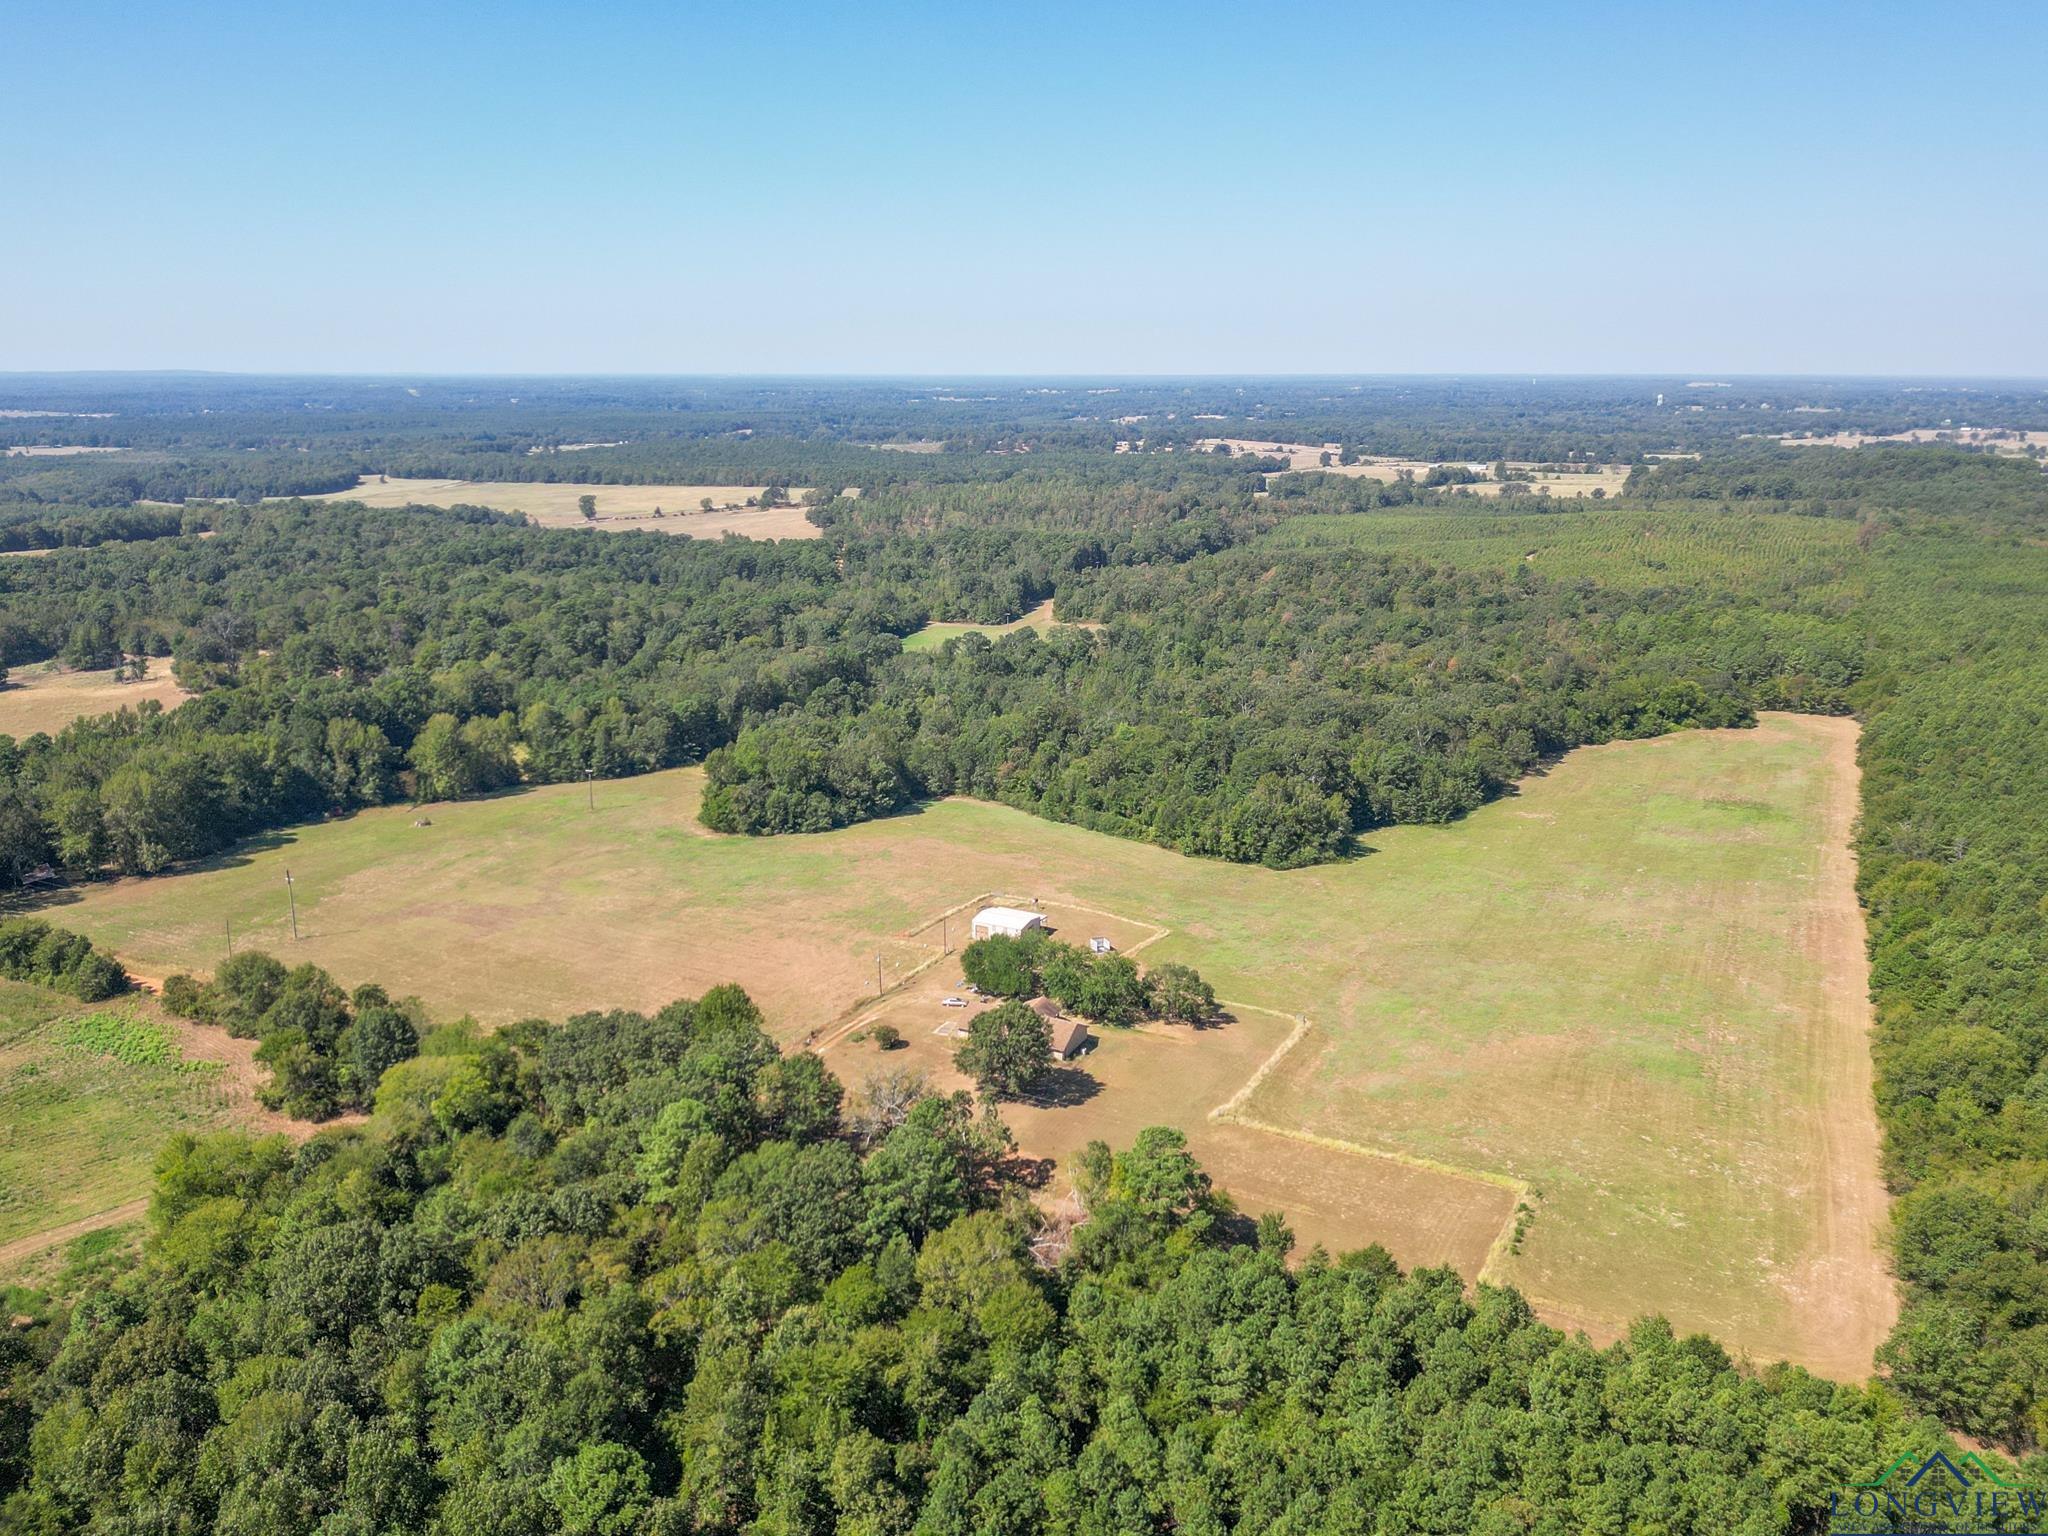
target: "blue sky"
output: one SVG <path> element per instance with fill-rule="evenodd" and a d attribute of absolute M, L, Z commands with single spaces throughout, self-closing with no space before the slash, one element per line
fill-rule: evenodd
<path fill-rule="evenodd" d="M 0 33 L 0 369 L 126 367 L 383 371 L 880 372 L 1752 372 L 2048 375 L 2048 8 L 2040 5 L 1201 5 L 915 4 L 249 5 L 10 1 Z"/>

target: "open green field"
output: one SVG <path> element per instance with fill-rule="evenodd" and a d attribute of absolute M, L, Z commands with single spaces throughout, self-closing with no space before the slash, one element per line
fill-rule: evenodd
<path fill-rule="evenodd" d="M 1262 1178 L 1250 1206 L 1287 1208 L 1304 1236 L 1348 1247 L 1379 1238 L 1407 1261 L 1446 1259 L 1522 1285 L 1550 1315 L 1605 1335 L 1652 1309 L 1769 1358 L 1785 1355 L 1840 1374 L 1863 1375 L 1894 1307 L 1878 1244 L 1885 1213 L 1870 1096 L 1862 932 L 1846 845 L 1856 796 L 1852 722 L 1773 715 L 1754 731 L 1697 732 L 1582 751 L 1454 827 L 1388 829 L 1351 862 L 1284 873 L 1206 862 L 963 800 L 829 834 L 754 841 L 708 835 L 694 820 L 702 774 L 690 769 L 597 786 L 594 811 L 577 785 L 413 812 L 396 807 L 299 830 L 190 874 L 97 886 L 55 912 L 148 976 L 216 964 L 225 936 L 329 967 L 345 984 L 371 979 L 492 1022 L 601 1005 L 651 1006 L 731 978 L 750 988 L 784 1041 L 818 1038 L 886 983 L 940 976 L 937 918 L 992 891 L 1097 909 L 1170 930 L 1143 957 L 1193 962 L 1240 1011 L 1240 1024 L 1171 1040 L 1118 1039 L 1087 1092 L 1013 1116 L 1027 1148 L 1057 1155 L 1096 1133 L 1127 1140 L 1126 1119 L 1172 1119 L 1197 1133 L 1197 1150 Z M 1402 1224 L 1458 1188 L 1471 1220 L 1429 1239 Z M 828 1058 L 852 1082 L 871 1063 L 827 1037 Z M 282 874 L 296 878 L 303 941 L 290 941 Z M 1535 1210 L 1516 1252 L 1508 1239 L 1517 1197 Z"/>
<path fill-rule="evenodd" d="M 237 1120 L 241 1102 L 233 1076 L 219 1063 L 187 1059 L 175 1031 L 146 997 L 89 1005 L 42 988 L 0 980 L 0 1252 L 19 1239 L 108 1211 L 145 1195 L 158 1147 L 173 1132 L 210 1130 Z"/>
<path fill-rule="evenodd" d="M 907 651 L 937 649 L 949 640 L 969 634 L 981 634 L 993 640 L 1011 632 L 1028 628 L 1042 633 L 1054 627 L 1053 602 L 1049 599 L 1015 621 L 992 625 L 934 622 L 906 637 L 902 647 Z"/>

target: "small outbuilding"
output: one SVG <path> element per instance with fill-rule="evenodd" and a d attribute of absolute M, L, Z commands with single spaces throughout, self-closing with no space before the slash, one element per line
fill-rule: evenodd
<path fill-rule="evenodd" d="M 1084 1021 L 1073 1019 L 1061 1019 L 1053 1022 L 1051 1030 L 1051 1055 L 1053 1060 L 1060 1062 L 1069 1061 L 1085 1053 L 1093 1044 L 1093 1035 Z"/>
<path fill-rule="evenodd" d="M 1003 906 L 993 906 L 979 910 L 972 920 L 970 934 L 974 941 L 996 936 L 1016 938 L 1031 930 L 1043 930 L 1045 926 L 1043 915 L 1030 910 Z"/>

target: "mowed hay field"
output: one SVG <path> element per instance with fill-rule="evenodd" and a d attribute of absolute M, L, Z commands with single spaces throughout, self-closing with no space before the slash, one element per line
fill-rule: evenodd
<path fill-rule="evenodd" d="M 154 658 L 142 682 L 117 681 L 111 671 L 76 671 L 47 662 L 11 669 L 6 685 L 0 688 L 0 733 L 22 738 L 38 732 L 54 734 L 75 719 L 135 706 L 146 700 L 155 700 L 170 710 L 191 696 L 172 678 L 169 659 Z"/>
<path fill-rule="evenodd" d="M 1383 1239 L 1407 1263 L 1449 1256 L 1476 1275 L 1474 1237 L 1524 1197 L 1536 1209 L 1518 1253 L 1497 1249 L 1489 1274 L 1527 1287 L 1550 1315 L 1608 1335 L 1642 1311 L 1843 1375 L 1865 1374 L 1894 1307 L 1879 1253 L 1884 1210 L 1871 1105 L 1862 939 L 1846 845 L 1855 794 L 1853 723 L 1774 715 L 1752 731 L 1697 732 L 1582 751 L 1456 826 L 1376 832 L 1368 854 L 1341 864 L 1285 873 L 1204 862 L 965 800 L 821 836 L 750 841 L 708 835 L 693 821 L 702 775 L 689 769 L 597 786 L 594 812 L 579 785 L 555 787 L 416 813 L 398 807 L 308 828 L 188 875 L 94 887 L 53 912 L 151 975 L 216 964 L 224 935 L 327 966 L 347 985 L 370 979 L 493 1022 L 601 1005 L 651 1006 L 731 978 L 748 986 L 786 1042 L 815 1037 L 874 994 L 877 957 L 890 984 L 937 958 L 936 918 L 991 891 L 1026 895 L 1169 929 L 1142 956 L 1195 963 L 1234 1007 L 1237 1023 L 1165 1042 L 1118 1037 L 1081 1068 L 1098 1090 L 1016 1115 L 1027 1148 L 1056 1152 L 1164 1119 L 1190 1130 L 1229 1188 L 1238 1169 L 1332 1247 Z M 1404 1217 L 1455 1192 L 1486 1217 L 1426 1235 Z M 305 940 L 290 943 L 282 876 L 291 867 Z M 855 1082 L 868 1059 L 827 1040 L 832 1061 Z M 958 979 L 925 970 L 913 986 Z"/>
<path fill-rule="evenodd" d="M 355 502 L 374 507 L 470 505 L 523 513 L 543 526 L 558 528 L 594 527 L 600 531 L 642 531 L 711 539 L 729 532 L 761 539 L 816 538 L 821 530 L 808 522 L 800 505 L 763 508 L 745 505 L 767 488 L 758 486 L 622 485 L 564 482 L 477 482 L 443 479 L 365 476 L 356 489 L 306 499 Z M 580 514 L 580 496 L 596 497 L 597 521 L 592 525 Z M 805 491 L 793 488 L 788 495 L 799 502 Z M 714 504 L 711 512 L 701 510 L 706 497 Z"/>

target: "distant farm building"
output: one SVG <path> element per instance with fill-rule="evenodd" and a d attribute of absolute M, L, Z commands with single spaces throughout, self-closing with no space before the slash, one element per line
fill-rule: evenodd
<path fill-rule="evenodd" d="M 973 918 L 970 931 L 972 939 L 977 940 L 997 936 L 1016 938 L 1031 930 L 1043 930 L 1045 925 L 1042 914 L 1024 909 L 1000 906 L 993 906 L 979 910 Z"/>

